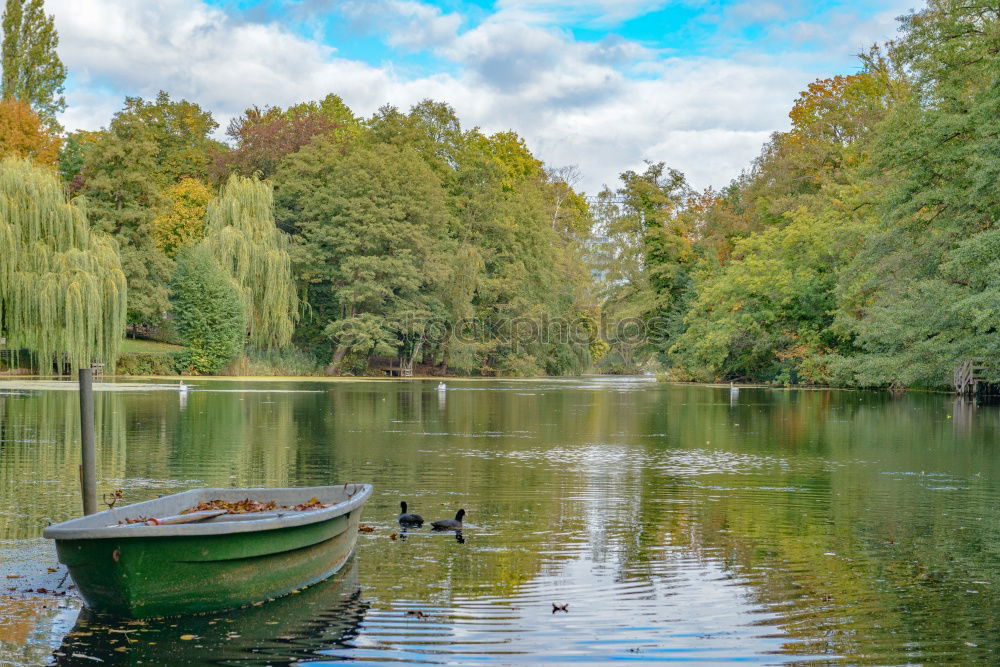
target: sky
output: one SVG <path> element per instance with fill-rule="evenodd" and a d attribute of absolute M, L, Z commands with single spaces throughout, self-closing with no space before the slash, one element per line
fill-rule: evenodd
<path fill-rule="evenodd" d="M 45 0 L 60 35 L 59 53 L 69 72 L 66 88 L 67 109 L 61 119 L 68 130 L 104 128 L 127 96 L 153 97 L 160 88 L 212 111 L 223 133 L 228 120 L 251 106 L 283 106 L 337 94 L 359 115 L 367 116 L 386 103 L 405 109 L 427 97 L 452 104 L 465 128 L 478 126 L 487 133 L 512 129 L 522 135 L 535 155 L 550 167 L 577 166 L 582 176 L 577 187 L 594 194 L 605 184 L 614 186 L 621 171 L 644 168 L 644 161 L 663 162 L 685 173 L 694 187 L 722 187 L 749 165 L 772 132 L 788 129 L 787 113 L 798 94 L 811 80 L 858 71 L 857 53 L 897 35 L 897 17 L 918 6 L 913 0 Z"/>

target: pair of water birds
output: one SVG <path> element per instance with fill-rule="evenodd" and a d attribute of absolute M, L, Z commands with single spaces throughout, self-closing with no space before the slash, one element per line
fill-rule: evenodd
<path fill-rule="evenodd" d="M 432 528 L 436 530 L 461 530 L 463 527 L 463 518 L 466 512 L 464 509 L 459 509 L 454 519 L 447 519 L 431 522 Z M 421 515 L 408 512 L 407 503 L 403 500 L 400 504 L 401 510 L 398 520 L 400 525 L 410 527 L 419 527 L 425 522 Z"/>

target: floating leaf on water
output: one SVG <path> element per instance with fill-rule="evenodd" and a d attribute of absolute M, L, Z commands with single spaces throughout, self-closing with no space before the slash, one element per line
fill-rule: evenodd
<path fill-rule="evenodd" d="M 184 634 L 179 637 L 180 640 L 185 641 L 189 641 L 197 638 L 197 635 L 191 634 Z"/>

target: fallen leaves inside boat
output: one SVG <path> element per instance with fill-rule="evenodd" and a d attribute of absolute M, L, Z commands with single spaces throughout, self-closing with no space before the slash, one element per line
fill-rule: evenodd
<path fill-rule="evenodd" d="M 305 511 L 325 508 L 331 505 L 321 503 L 314 495 L 308 501 L 292 506 L 278 506 L 276 502 L 272 501 L 265 502 L 252 500 L 248 498 L 237 501 L 224 501 L 219 499 L 202 502 L 195 506 L 182 511 L 181 514 L 188 514 L 202 511 L 223 510 L 231 514 L 245 514 L 278 510 Z"/>

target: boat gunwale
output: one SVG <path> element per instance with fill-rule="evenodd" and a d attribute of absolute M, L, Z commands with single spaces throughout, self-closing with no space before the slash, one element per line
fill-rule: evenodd
<path fill-rule="evenodd" d="M 142 539 L 186 536 L 210 536 L 278 530 L 306 525 L 335 519 L 349 514 L 363 505 L 373 493 L 372 484 L 349 483 L 342 485 L 303 487 L 257 488 L 197 488 L 104 511 L 88 516 L 80 517 L 49 526 L 43 532 L 43 537 L 56 540 L 123 539 Z M 134 514 L 137 509 L 141 517 L 143 507 L 150 508 L 162 506 L 168 499 L 176 501 L 186 496 L 223 495 L 251 497 L 276 492 L 301 492 L 305 498 L 321 495 L 343 494 L 352 485 L 355 491 L 347 499 L 322 509 L 299 511 L 290 510 L 279 516 L 271 515 L 262 518 L 214 523 L 208 521 L 195 523 L 164 525 L 113 525 L 112 522 L 120 521 L 125 509 Z M 108 522 L 101 526 L 100 521 Z"/>

